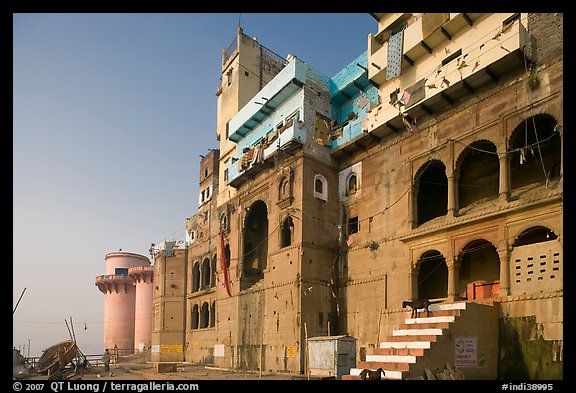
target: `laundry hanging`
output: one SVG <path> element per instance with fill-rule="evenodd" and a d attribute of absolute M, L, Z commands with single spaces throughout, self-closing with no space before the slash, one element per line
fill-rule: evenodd
<path fill-rule="evenodd" d="M 224 233 L 220 231 L 221 243 L 221 264 L 222 270 L 224 274 L 224 285 L 229 296 L 232 297 L 229 285 L 228 273 L 228 269 L 226 265 L 227 264 L 226 257 L 224 241 Z"/>

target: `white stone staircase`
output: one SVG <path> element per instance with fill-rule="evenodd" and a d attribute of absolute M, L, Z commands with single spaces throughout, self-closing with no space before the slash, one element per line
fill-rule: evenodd
<path fill-rule="evenodd" d="M 425 367 L 430 365 L 430 361 L 423 361 L 434 345 L 440 341 L 444 341 L 446 346 L 448 340 L 442 340 L 443 335 L 450 335 L 450 330 L 467 306 L 467 302 L 455 302 L 457 303 L 434 304 L 429 307 L 430 317 L 426 316 L 426 310 L 418 310 L 418 318 L 406 318 L 404 323 L 392 332 L 392 336 L 387 337 L 386 341 L 381 342 L 378 348 L 372 349 L 370 354 L 366 355 L 365 361 L 358 362 L 357 367 L 350 370 L 350 375 L 343 375 L 342 380 L 351 380 L 360 379 L 360 372 L 365 369 L 375 370 L 381 367 L 384 371 L 384 379 L 405 379 L 413 377 Z M 446 363 L 437 365 L 444 367 Z"/>

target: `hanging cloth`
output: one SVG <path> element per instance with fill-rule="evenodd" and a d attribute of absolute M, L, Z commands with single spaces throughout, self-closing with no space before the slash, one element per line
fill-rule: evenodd
<path fill-rule="evenodd" d="M 386 72 L 386 80 L 389 80 L 400 75 L 401 71 L 401 67 L 403 59 L 403 30 L 407 27 L 407 23 L 405 21 L 399 28 L 395 29 L 388 42 L 388 53 L 387 51 L 388 60 Z"/>
<path fill-rule="evenodd" d="M 221 261 L 222 268 L 224 275 L 224 285 L 229 296 L 232 297 L 229 285 L 228 270 L 226 266 L 226 257 L 224 239 L 224 233 L 220 231 L 221 243 L 221 256 L 222 254 Z"/>

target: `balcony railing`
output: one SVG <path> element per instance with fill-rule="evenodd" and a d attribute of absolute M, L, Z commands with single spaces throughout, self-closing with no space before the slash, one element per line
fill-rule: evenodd
<path fill-rule="evenodd" d="M 500 76 L 524 68 L 526 61 L 523 50 L 526 43 L 527 35 L 523 20 L 513 14 L 492 14 L 474 21 L 474 27 L 452 37 L 452 40 L 445 39 L 444 44 L 417 62 L 404 68 L 399 76 L 379 86 L 381 104 L 371 110 L 363 124 L 363 132 L 349 143 L 340 145 L 332 153 L 336 155 L 352 153 L 357 145 L 366 147 L 366 143 L 359 141 L 368 135 L 368 140 L 376 141 L 392 133 L 408 131 L 417 132 L 417 128 L 412 127 L 415 119 L 424 119 L 452 108 L 456 101 L 492 83 L 498 83 Z M 368 59 L 370 64 L 370 49 Z"/>
<path fill-rule="evenodd" d="M 289 150 L 296 146 L 302 145 L 306 140 L 307 135 L 305 126 L 301 121 L 293 120 L 288 122 L 286 127 L 268 144 L 264 148 L 259 143 L 239 158 L 229 160 L 229 179 L 228 184 L 234 187 L 237 187 L 244 182 L 247 178 L 252 177 L 261 170 L 267 167 L 265 163 L 270 161 L 274 156 L 282 151 Z"/>

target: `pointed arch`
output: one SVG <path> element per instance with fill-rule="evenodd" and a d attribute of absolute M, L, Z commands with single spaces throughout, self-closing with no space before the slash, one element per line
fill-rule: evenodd
<path fill-rule="evenodd" d="M 466 207 L 478 201 L 493 199 L 498 198 L 499 192 L 499 161 L 495 144 L 488 140 L 480 140 L 472 143 L 464 149 L 458 158 L 456 165 L 459 209 Z"/>
<path fill-rule="evenodd" d="M 439 160 L 431 160 L 420 167 L 415 176 L 413 195 L 415 210 L 414 214 L 416 226 L 418 226 L 437 217 L 445 216 L 447 212 L 448 190 L 448 182 L 446 174 L 446 168 L 443 162 Z"/>

